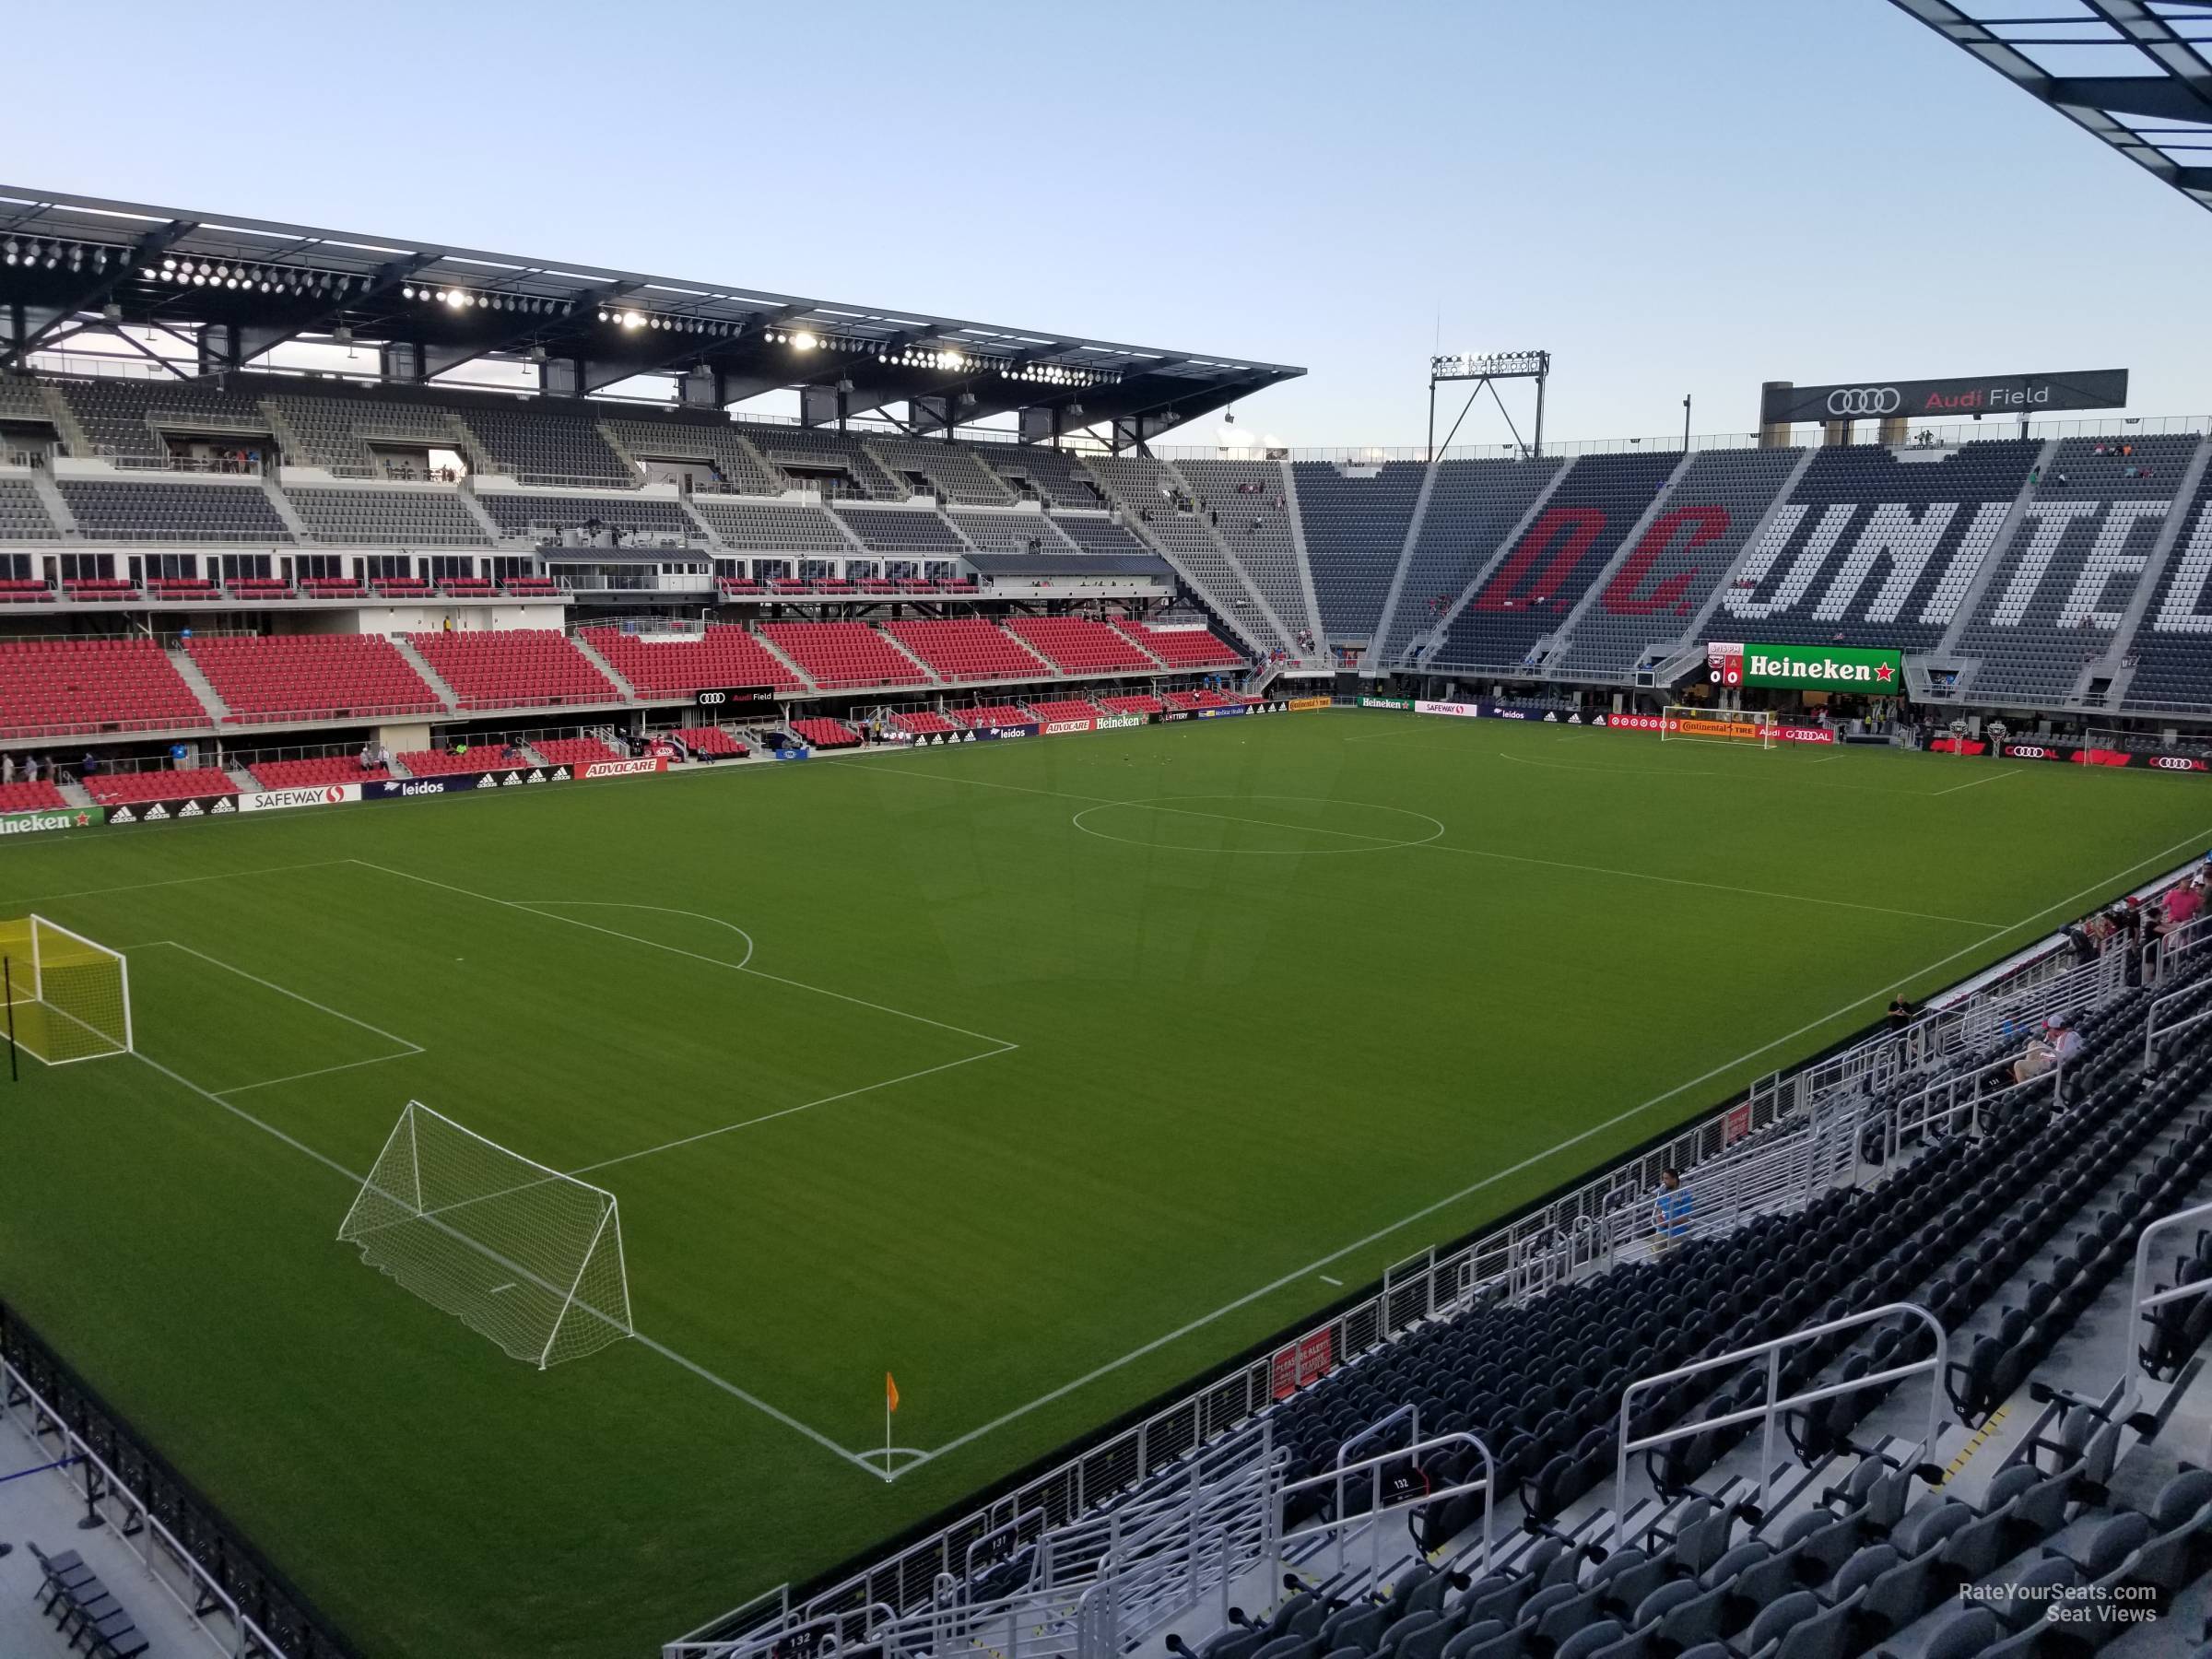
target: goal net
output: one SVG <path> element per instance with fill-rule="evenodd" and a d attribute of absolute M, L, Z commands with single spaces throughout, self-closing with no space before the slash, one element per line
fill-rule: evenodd
<path fill-rule="evenodd" d="M 1749 745 L 1770 749 L 1777 746 L 1777 720 L 1771 712 L 1714 709 L 1690 705 L 1676 705 L 1665 708 L 1660 734 L 1662 741 L 1688 741 Z"/>
<path fill-rule="evenodd" d="M 611 1194 L 515 1154 L 418 1102 L 408 1103 L 340 1227 L 339 1240 L 356 1244 L 366 1260 L 414 1292 L 537 1368 L 584 1356 L 633 1333 L 617 1201 Z"/>
<path fill-rule="evenodd" d="M 123 955 L 36 914 L 0 922 L 0 979 L 5 983 L 8 1029 L 12 1040 L 25 1051 L 50 1065 L 133 1052 L 127 965 Z"/>

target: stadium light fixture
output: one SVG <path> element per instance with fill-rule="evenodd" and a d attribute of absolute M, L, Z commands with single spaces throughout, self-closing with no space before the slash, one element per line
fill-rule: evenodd
<path fill-rule="evenodd" d="M 793 336 L 791 342 L 794 348 L 800 351 L 809 351 L 816 348 L 819 342 L 815 335 L 806 331 L 801 331 Z"/>
<path fill-rule="evenodd" d="M 627 329 L 635 329 L 641 326 L 643 321 L 641 314 L 635 311 L 628 311 L 621 315 L 621 325 Z"/>

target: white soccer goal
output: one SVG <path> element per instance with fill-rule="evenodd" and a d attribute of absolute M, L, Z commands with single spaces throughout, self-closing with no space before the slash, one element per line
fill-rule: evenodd
<path fill-rule="evenodd" d="M 340 1227 L 338 1238 L 359 1247 L 363 1258 L 411 1290 L 538 1369 L 591 1353 L 633 1333 L 617 1200 L 611 1194 L 515 1154 L 418 1102 L 408 1103 Z"/>
<path fill-rule="evenodd" d="M 1778 722 L 1772 712 L 1716 709 L 1692 705 L 1676 705 L 1665 708 L 1660 735 L 1662 741 L 1710 742 L 1740 745 L 1753 745 L 1768 750 L 1777 747 Z"/>
<path fill-rule="evenodd" d="M 11 1041 L 49 1065 L 134 1052 L 127 967 L 123 955 L 36 914 L 0 922 L 0 984 L 5 984 L 7 1030 Z"/>

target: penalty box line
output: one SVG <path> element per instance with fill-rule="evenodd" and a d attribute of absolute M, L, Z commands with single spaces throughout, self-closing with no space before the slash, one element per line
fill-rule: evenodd
<path fill-rule="evenodd" d="M 766 971 L 746 963 L 735 964 L 640 935 L 558 914 L 526 902 L 512 900 L 430 877 L 359 859 L 343 862 L 545 919 L 616 937 L 724 970 L 742 973 L 964 1036 L 993 1046 L 994 1053 L 1019 1048 L 1017 1042 L 853 995 Z"/>
<path fill-rule="evenodd" d="M 1097 1367 L 1080 1376 L 931 1450 L 922 1452 L 888 1479 L 896 1479 L 938 1457 L 973 1442 L 1285 1288 L 1318 1275 L 1327 1267 L 1491 1186 L 1631 1120 L 1656 1106 L 1881 998 L 1877 989 L 1624 1111 L 1504 1170 L 1498 1171 L 1263 1286 Z M 2202 846 L 2212 827 L 2127 865 L 2104 878 L 2032 912 L 2003 931 L 2016 933 L 2185 849 Z M 1997 935 L 1964 946 L 1912 974 L 1884 982 L 1885 987 L 1925 976 L 1988 946 Z"/>
<path fill-rule="evenodd" d="M 317 1001 L 283 985 L 175 940 L 156 940 L 127 947 L 132 951 L 159 947 L 175 949 L 399 1046 L 394 1053 L 250 1083 L 210 1092 L 223 1097 L 416 1056 L 427 1052 L 424 1046 Z"/>
<path fill-rule="evenodd" d="M 670 1151 L 1016 1051 L 1020 1044 L 837 991 L 750 967 L 750 936 L 746 961 L 734 963 L 519 901 L 510 900 L 435 879 L 360 860 L 349 860 L 365 867 L 548 920 L 621 939 L 727 971 L 741 973 L 943 1030 L 992 1045 L 974 1053 L 664 1142 L 565 1171 L 569 1176 L 581 1176 L 656 1154 Z"/>
<path fill-rule="evenodd" d="M 891 1478 L 871 1460 L 850 1450 L 820 1431 L 633 1326 L 631 1340 L 879 1479 Z M 290 1134 L 138 1051 L 135 1056 L 155 1072 L 319 1164 L 359 1189 L 368 1178 Z M 498 1261 L 496 1254 L 460 1234 L 453 1235 Z"/>

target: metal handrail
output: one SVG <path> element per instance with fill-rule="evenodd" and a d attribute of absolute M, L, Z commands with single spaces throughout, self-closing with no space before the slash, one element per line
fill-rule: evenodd
<path fill-rule="evenodd" d="M 2212 1005 L 2161 1030 L 2158 1025 L 2159 1011 L 2167 1005 L 2206 991 L 2206 984 L 2198 982 L 2154 999 L 2147 1011 L 2145 1037 L 2144 1065 L 2147 1071 L 2154 1065 L 2156 1042 L 2160 1037 L 2170 1037 L 2212 1019 Z"/>
<path fill-rule="evenodd" d="M 2134 1410 L 2141 1396 L 2140 1370 L 2134 1347 L 2141 1322 L 2152 1309 L 2212 1293 L 2212 1280 L 2199 1280 L 2153 1293 L 2147 1290 L 2153 1240 L 2163 1232 L 2190 1222 L 2212 1220 L 2212 1202 L 2167 1216 L 2146 1225 L 2137 1238 L 2130 1304 L 2130 1314 L 2121 1326 L 2120 1396 L 2114 1418 L 2124 1418 Z"/>
<path fill-rule="evenodd" d="M 1633 1453 L 1719 1429 L 1764 1419 L 1759 1488 L 1760 1507 L 1766 1504 L 1772 1476 L 1774 1429 L 1782 1412 L 1927 1372 L 1931 1381 L 1926 1432 L 1919 1450 L 1923 1457 L 1934 1446 L 1940 1424 L 1941 1382 L 1947 1355 L 1947 1335 L 1939 1319 L 1918 1303 L 1896 1302 L 1816 1324 L 1759 1344 L 1634 1381 L 1622 1392 L 1614 1516 L 1616 1549 L 1627 1543 L 1629 1460 Z M 1935 1334 L 1934 1356 L 1852 1380 L 1814 1388 L 1785 1399 L 1776 1399 L 1782 1351 L 1789 1347 L 1900 1315 L 1917 1317 Z M 1705 1418 L 1637 1439 L 1630 1438 L 1631 1404 L 1638 1392 L 1763 1356 L 1767 1359 L 1766 1397 L 1759 1406 Z"/>
<path fill-rule="evenodd" d="M 7 1385 L 0 1394 L 0 1415 L 10 1415 L 27 1399 L 45 1420 L 63 1432 L 70 1458 L 98 1475 L 84 1477 L 88 1512 L 139 1560 L 218 1653 L 234 1659 L 284 1659 L 285 1650 L 249 1616 L 156 1513 L 44 1397 L 12 1362 L 0 1358 L 0 1378 Z M 156 1570 L 155 1560 L 140 1538 L 148 1533 L 190 1580 L 192 1594 L 182 1594 L 167 1575 Z M 120 1525 L 99 1507 L 101 1500 L 117 1500 L 132 1512 L 128 1523 Z M 206 1616 L 219 1610 L 229 1618 L 232 1632 L 228 1640 L 208 1625 Z M 35 1441 L 41 1432 L 35 1428 L 29 1431 Z M 67 1465 L 58 1471 L 70 1479 Z"/>
<path fill-rule="evenodd" d="M 1334 1534 L 1336 1548 L 1335 1571 L 1340 1573 L 1347 1568 L 1346 1552 L 1352 1532 L 1364 1526 L 1374 1542 L 1370 1553 L 1370 1576 L 1382 1571 L 1380 1519 L 1385 1514 L 1479 1491 L 1484 1495 L 1481 1535 L 1482 1570 L 1488 1572 L 1493 1559 L 1496 1465 L 1495 1456 L 1482 1438 L 1469 1431 L 1451 1431 L 1385 1453 L 1280 1487 L 1276 1495 L 1277 1514 L 1295 1493 L 1327 1488 L 1335 1494 L 1334 1512 L 1329 1519 L 1294 1532 L 1278 1534 L 1276 1543 L 1277 1581 L 1283 1556 L 1298 1542 Z M 1485 1472 L 1481 1480 L 1464 1481 L 1441 1489 L 1429 1489 L 1387 1512 L 1382 1500 L 1382 1470 L 1389 1465 L 1418 1460 L 1422 1453 L 1451 1445 L 1470 1445 L 1481 1457 Z M 1365 1471 L 1370 1475 L 1370 1506 L 1358 1515 L 1347 1515 L 1344 1503 L 1347 1478 Z"/>

